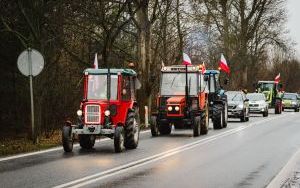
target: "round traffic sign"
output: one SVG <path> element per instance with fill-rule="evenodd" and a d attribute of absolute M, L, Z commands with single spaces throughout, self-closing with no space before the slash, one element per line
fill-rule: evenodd
<path fill-rule="evenodd" d="M 28 49 L 22 52 L 19 56 L 17 62 L 18 68 L 21 73 L 26 76 L 35 76 L 39 74 L 42 70 L 44 67 L 44 59 L 40 52 L 36 51 L 38 50 L 28 48 Z"/>

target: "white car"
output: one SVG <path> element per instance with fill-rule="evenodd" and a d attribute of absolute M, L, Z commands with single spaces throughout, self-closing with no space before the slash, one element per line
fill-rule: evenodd
<path fill-rule="evenodd" d="M 268 103 L 266 101 L 265 95 L 261 93 L 248 93 L 246 97 L 249 99 L 249 107 L 250 113 L 256 113 L 263 114 L 263 117 L 267 117 L 268 115 Z"/>

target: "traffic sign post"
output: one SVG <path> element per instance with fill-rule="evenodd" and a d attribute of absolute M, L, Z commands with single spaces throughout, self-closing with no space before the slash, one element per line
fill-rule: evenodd
<path fill-rule="evenodd" d="M 34 144 L 37 143 L 37 135 L 35 125 L 34 107 L 33 88 L 33 77 L 39 74 L 42 70 L 44 66 L 44 59 L 42 55 L 36 50 L 29 48 L 28 49 L 24 51 L 19 55 L 17 63 L 19 71 L 24 75 L 29 77 L 30 90 L 31 110 L 31 121 L 32 135 L 32 139 Z"/>

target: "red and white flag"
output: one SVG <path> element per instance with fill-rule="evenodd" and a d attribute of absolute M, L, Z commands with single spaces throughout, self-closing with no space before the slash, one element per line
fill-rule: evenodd
<path fill-rule="evenodd" d="M 225 58 L 223 54 L 221 54 L 221 58 L 219 62 L 219 69 L 222 70 L 228 74 L 230 73 L 230 69 Z"/>
<path fill-rule="evenodd" d="M 183 53 L 183 65 L 192 65 L 190 57 L 185 53 Z"/>
<path fill-rule="evenodd" d="M 94 69 L 98 69 L 98 60 L 97 53 L 95 54 L 94 65 Z"/>
<path fill-rule="evenodd" d="M 275 78 L 275 83 L 279 83 L 280 81 L 280 72 Z"/>
<path fill-rule="evenodd" d="M 205 74 L 206 73 L 206 69 L 205 64 L 203 61 L 202 68 L 202 74 Z"/>

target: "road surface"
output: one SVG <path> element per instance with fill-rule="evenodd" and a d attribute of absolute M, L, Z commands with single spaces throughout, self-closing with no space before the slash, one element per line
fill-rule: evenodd
<path fill-rule="evenodd" d="M 230 121 L 226 129 L 218 130 L 209 129 L 208 135 L 197 137 L 192 137 L 192 130 L 175 131 L 169 136 L 157 137 L 153 138 L 148 130 L 140 135 L 139 147 L 134 150 L 129 150 L 118 154 L 114 153 L 112 140 L 106 140 L 95 144 L 95 149 L 88 151 L 75 147 L 73 153 L 64 153 L 62 149 L 47 152 L 43 153 L 4 160 L 0 160 L 0 171 L 1 187 L 80 187 L 105 187 L 139 188 L 143 187 L 156 188 L 170 187 L 175 188 L 201 187 L 208 188 L 220 187 L 224 188 L 229 187 L 266 187 L 287 163 L 300 147 L 300 113 L 292 112 L 285 112 L 280 115 L 276 115 L 271 112 L 267 119 L 259 115 L 250 116 L 250 122 L 242 123 L 237 120 Z"/>

